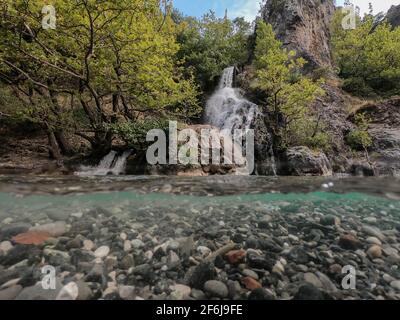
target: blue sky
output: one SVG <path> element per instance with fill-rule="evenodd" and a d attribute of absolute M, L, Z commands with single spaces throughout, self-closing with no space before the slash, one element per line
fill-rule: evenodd
<path fill-rule="evenodd" d="M 206 12 L 211 9 L 216 12 L 218 16 L 222 17 L 224 15 L 225 9 L 228 9 L 228 15 L 231 19 L 243 15 L 247 20 L 252 21 L 258 13 L 260 0 L 174 0 L 174 5 L 184 13 L 190 15 L 200 17 Z M 397 5 L 400 4 L 400 0 L 351 0 L 354 4 L 360 7 L 363 13 L 368 11 L 368 3 L 372 2 L 376 13 L 383 11 L 387 11 L 393 4 Z M 343 4 L 343 0 L 337 0 L 337 5 Z"/>

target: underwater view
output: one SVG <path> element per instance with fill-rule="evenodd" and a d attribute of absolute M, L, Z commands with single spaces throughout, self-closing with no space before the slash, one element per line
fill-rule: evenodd
<path fill-rule="evenodd" d="M 0 178 L 0 299 L 118 299 L 133 300 L 152 299 L 156 300 L 209 299 L 323 299 L 400 299 L 400 195 L 399 180 L 382 178 L 206 177 L 112 177 L 5 177 Z M 42 268 L 46 266 L 54 267 L 56 290 L 45 290 L 42 285 Z"/>
<path fill-rule="evenodd" d="M 345 314 L 338 305 L 375 300 L 400 301 L 400 0 L 0 0 L 0 296 L 15 318 L 20 311 L 30 312 L 29 317 L 49 310 L 36 302 L 23 309 L 21 300 L 50 300 L 49 305 L 72 303 L 73 307 L 60 307 L 52 316 L 69 313 L 76 318 L 78 304 L 92 305 L 89 312 L 111 312 L 109 319 L 125 306 L 134 317 L 179 319 L 212 316 L 256 319 L 270 315 L 274 305 L 282 318 L 286 311 L 298 312 L 303 305 L 308 318 L 314 313 L 319 316 L 336 311 Z M 309 300 L 333 303 L 320 314 L 309 308 Z"/>

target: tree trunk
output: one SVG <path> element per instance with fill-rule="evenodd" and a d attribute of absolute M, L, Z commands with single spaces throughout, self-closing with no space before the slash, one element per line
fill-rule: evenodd
<path fill-rule="evenodd" d="M 48 136 L 49 148 L 49 152 L 50 158 L 57 160 L 61 160 L 62 157 L 61 154 L 59 146 L 57 142 L 57 140 L 53 131 L 52 130 L 48 130 L 47 134 Z"/>
<path fill-rule="evenodd" d="M 63 130 L 59 130 L 54 133 L 57 142 L 62 153 L 62 154 L 67 155 L 72 155 L 74 152 L 73 146 L 70 143 L 66 137 L 66 136 Z"/>

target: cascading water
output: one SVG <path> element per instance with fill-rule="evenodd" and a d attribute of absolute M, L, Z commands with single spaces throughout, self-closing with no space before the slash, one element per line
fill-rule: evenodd
<path fill-rule="evenodd" d="M 206 123 L 210 124 L 222 130 L 227 130 L 232 133 L 236 129 L 249 129 L 254 125 L 256 118 L 259 114 L 258 106 L 244 98 L 241 93 L 239 88 L 234 88 L 234 77 L 235 67 L 228 67 L 223 71 L 218 88 L 214 94 L 208 99 L 206 106 L 205 117 Z M 272 174 L 276 176 L 276 169 L 275 160 L 272 149 L 269 152 L 269 161 Z"/>
<path fill-rule="evenodd" d="M 258 106 L 245 99 L 241 94 L 239 88 L 233 88 L 234 72 L 234 67 L 229 67 L 224 70 L 220 81 L 218 89 L 210 98 L 207 102 L 205 116 L 207 123 L 208 123 L 221 129 L 229 129 L 232 133 L 234 129 L 249 129 L 253 123 L 258 113 Z"/>
<path fill-rule="evenodd" d="M 133 151 L 127 150 L 120 155 L 115 151 L 113 150 L 103 158 L 97 166 L 81 166 L 80 170 L 74 174 L 81 176 L 95 176 L 116 175 L 120 175 L 125 173 L 127 159 Z"/>

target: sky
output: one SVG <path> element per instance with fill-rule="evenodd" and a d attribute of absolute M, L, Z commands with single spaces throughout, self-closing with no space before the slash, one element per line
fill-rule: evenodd
<path fill-rule="evenodd" d="M 218 16 L 223 17 L 226 9 L 228 10 L 228 17 L 233 18 L 240 16 L 245 17 L 249 22 L 255 19 L 260 7 L 260 0 L 174 0 L 174 5 L 185 14 L 199 17 L 211 9 L 211 10 L 215 11 Z M 374 8 L 374 12 L 378 13 L 382 11 L 387 11 L 391 5 L 400 5 L 400 0 L 352 0 L 353 3 L 361 8 L 361 12 L 364 13 L 368 12 L 368 4 L 371 2 Z M 343 0 L 337 0 L 337 4 L 339 5 L 343 4 Z"/>

